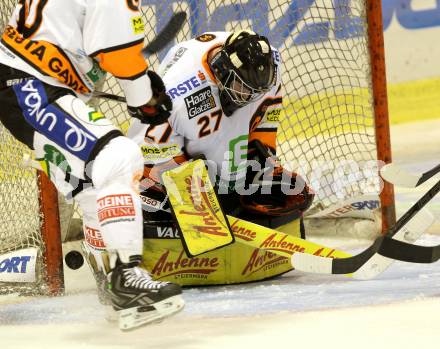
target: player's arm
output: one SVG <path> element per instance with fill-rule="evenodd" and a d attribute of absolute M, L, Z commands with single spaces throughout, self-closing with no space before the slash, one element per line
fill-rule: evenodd
<path fill-rule="evenodd" d="M 276 152 L 276 141 L 277 131 L 279 124 L 279 119 L 282 108 L 282 96 L 277 94 L 273 96 L 269 96 L 262 101 L 254 114 L 254 116 L 250 126 L 249 143 L 249 154 L 252 155 L 253 148 L 251 146 L 253 140 L 258 140 L 271 150 L 274 155 Z"/>
<path fill-rule="evenodd" d="M 279 216 L 297 213 L 299 215 L 308 209 L 313 202 L 314 194 L 300 175 L 294 172 L 284 169 L 276 156 L 276 140 L 277 130 L 282 109 L 282 97 L 280 93 L 280 85 L 277 85 L 272 93 L 260 103 L 254 115 L 254 122 L 251 126 L 248 147 L 248 159 L 249 165 L 247 173 L 247 183 L 258 188 L 253 194 L 240 197 L 244 208 L 254 213 Z"/>
<path fill-rule="evenodd" d="M 88 6 L 83 30 L 84 40 L 84 46 L 86 53 L 97 61 L 102 69 L 111 74 L 118 79 L 126 97 L 129 113 L 142 121 L 152 124 L 159 124 L 163 122 L 169 117 L 172 106 L 171 100 L 165 93 L 165 89 L 161 78 L 155 73 L 148 69 L 148 65 L 142 54 L 142 49 L 144 45 L 144 25 L 139 6 L 140 2 L 133 0 L 122 0 L 106 1 L 92 0 Z"/>
<path fill-rule="evenodd" d="M 282 109 L 283 98 L 281 89 L 282 85 L 281 72 L 281 56 L 277 49 L 272 46 L 272 52 L 273 58 L 276 68 L 276 72 L 275 83 L 271 90 L 260 100 L 253 114 L 249 131 L 249 143 L 252 143 L 252 141 L 257 140 L 264 144 L 273 154 L 276 154 L 276 142 L 277 130 Z M 253 148 L 248 146 L 250 156 L 252 156 Z"/>

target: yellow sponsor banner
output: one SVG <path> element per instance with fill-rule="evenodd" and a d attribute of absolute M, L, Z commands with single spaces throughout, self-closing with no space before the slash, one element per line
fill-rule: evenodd
<path fill-rule="evenodd" d="M 348 253 L 324 246 L 269 228 L 237 218 L 227 215 L 230 225 L 237 242 L 239 242 L 267 251 L 283 256 L 290 257 L 297 252 L 311 254 L 324 257 L 344 258 L 352 256 Z M 299 221 L 297 223 L 299 226 Z"/>
<path fill-rule="evenodd" d="M 208 172 L 202 159 L 190 162 L 186 163 L 176 168 L 164 172 L 162 175 L 163 182 L 167 190 L 173 213 L 179 226 L 179 230 L 183 238 L 185 247 L 188 255 L 195 256 L 227 245 L 235 241 L 231 231 L 227 219 L 223 212 L 209 177 Z"/>

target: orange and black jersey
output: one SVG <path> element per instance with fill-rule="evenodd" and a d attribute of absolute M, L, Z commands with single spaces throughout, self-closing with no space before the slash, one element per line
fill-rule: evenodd
<path fill-rule="evenodd" d="M 0 63 L 28 73 L 49 84 L 68 88 L 87 98 L 93 90 L 96 82 L 108 72 L 118 79 L 124 91 L 130 106 L 141 106 L 151 99 L 151 89 L 146 71 L 148 66 L 141 52 L 144 45 L 144 26 L 138 0 L 117 0 L 109 1 L 91 0 L 85 1 L 69 0 L 20 0 L 17 5 L 2 36 L 0 44 Z"/>

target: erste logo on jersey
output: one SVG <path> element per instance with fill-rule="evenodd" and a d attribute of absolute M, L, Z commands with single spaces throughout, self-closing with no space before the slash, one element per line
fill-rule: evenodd
<path fill-rule="evenodd" d="M 206 78 L 205 74 L 201 71 L 199 69 L 197 76 L 193 76 L 190 78 L 180 83 L 175 87 L 168 89 L 167 94 L 173 99 L 184 95 L 195 88 L 199 87 L 203 84 L 206 83 Z"/>
<path fill-rule="evenodd" d="M 211 88 L 208 86 L 188 96 L 184 99 L 188 114 L 189 120 L 207 111 L 216 107 L 215 100 Z"/>

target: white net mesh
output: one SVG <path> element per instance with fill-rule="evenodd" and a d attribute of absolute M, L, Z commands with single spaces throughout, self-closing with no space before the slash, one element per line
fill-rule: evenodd
<path fill-rule="evenodd" d="M 370 59 L 368 50 L 365 0 L 346 0 L 250 1 L 211 1 L 182 2 L 170 1 L 142 1 L 145 24 L 146 42 L 154 38 L 157 31 L 168 19 L 173 11 L 183 10 L 188 12 L 189 22 L 177 37 L 177 41 L 188 39 L 205 31 L 251 29 L 268 37 L 272 45 L 280 51 L 283 63 L 282 90 L 284 97 L 284 111 L 278 134 L 278 154 L 286 166 L 293 170 L 303 173 L 317 193 L 314 205 L 315 211 L 356 195 L 378 191 L 377 175 L 368 170 L 376 165 L 368 161 L 376 159 L 376 149 L 371 87 Z M 105 101 L 99 101 L 100 109 L 125 129 L 128 124 L 124 105 Z M 110 78 L 103 87 L 106 92 L 123 95 L 115 79 Z M 160 56 L 154 55 L 148 59 L 153 68 L 157 68 Z"/>
<path fill-rule="evenodd" d="M 0 255 L 13 251 L 25 248 L 34 247 L 38 249 L 36 265 L 37 275 L 37 280 L 34 284 L 8 283 L 0 282 L 0 294 L 13 291 L 28 292 L 41 292 L 45 286 L 42 282 L 43 275 L 42 270 L 44 262 L 42 255 L 44 247 L 40 233 L 40 216 L 37 181 L 35 171 L 25 168 L 21 165 L 24 153 L 29 153 L 29 149 L 16 141 L 4 127 L 0 125 L 0 250 Z M 15 1 L 0 0 L 0 28 L 2 29 L 7 22 Z M 9 270 L 5 261 L 0 258 L 0 267 L 1 273 L 6 274 Z"/>
<path fill-rule="evenodd" d="M 375 135 L 372 103 L 370 69 L 366 29 L 365 0 L 330 0 L 262 1 L 256 0 L 231 2 L 223 0 L 191 1 L 144 0 L 141 5 L 145 22 L 146 43 L 152 39 L 174 11 L 181 10 L 187 11 L 189 19 L 177 37 L 177 41 L 188 39 L 205 31 L 251 29 L 268 37 L 272 45 L 280 51 L 283 63 L 283 79 L 284 110 L 278 135 L 278 153 L 285 165 L 304 174 L 317 192 L 313 210 L 322 209 L 345 198 L 366 192 L 376 187 L 376 175 L 371 182 L 371 172 L 361 170 L 366 161 L 375 160 Z M 0 127 L 0 253 L 21 247 L 34 246 L 40 247 L 37 190 L 33 171 L 23 169 L 20 165 L 24 148 L 14 141 L 5 129 Z M 128 118 L 125 105 L 105 100 L 93 101 L 106 116 L 110 118 L 124 130 L 128 127 Z M 0 27 L 4 27 L 15 0 L 0 0 Z M 122 95 L 121 89 L 115 79 L 110 77 L 102 87 L 105 92 Z M 159 59 L 166 50 L 149 58 L 150 65 L 157 70 Z M 319 183 L 315 178 L 317 166 L 321 169 Z M 360 168 L 353 173 L 353 159 Z M 351 177 L 347 180 L 346 169 L 351 168 Z"/>

